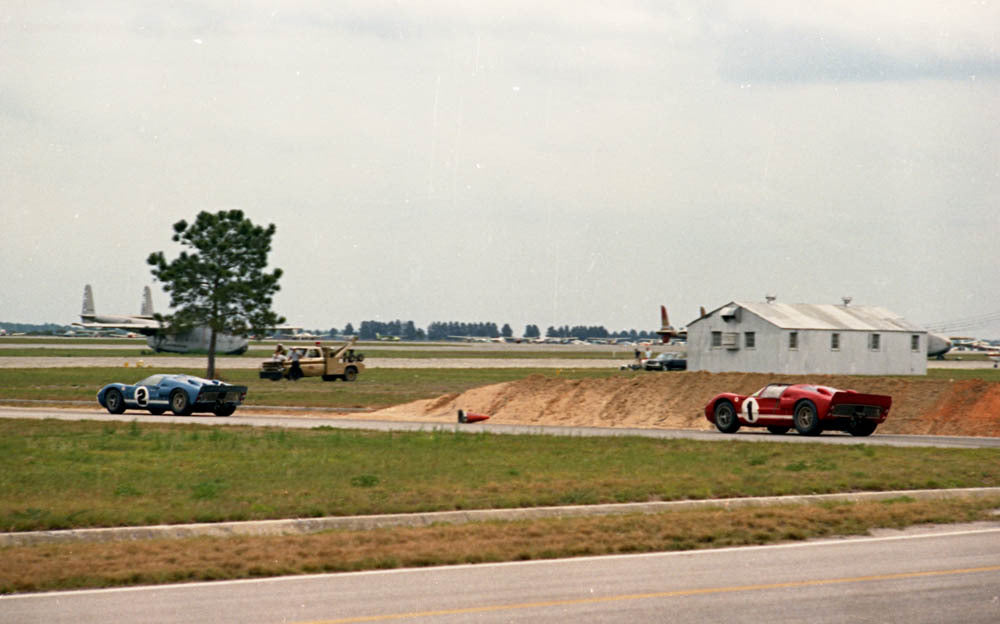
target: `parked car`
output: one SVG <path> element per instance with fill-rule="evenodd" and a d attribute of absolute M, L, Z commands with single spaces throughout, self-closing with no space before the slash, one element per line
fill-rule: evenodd
<path fill-rule="evenodd" d="M 685 358 L 676 353 L 665 352 L 659 354 L 655 357 L 644 360 L 643 367 L 646 370 L 658 370 L 662 371 L 677 370 L 687 370 L 687 362 Z"/>
<path fill-rule="evenodd" d="M 717 395 L 705 407 L 705 417 L 724 433 L 735 433 L 741 426 L 766 427 L 771 433 L 784 434 L 793 427 L 802 435 L 818 435 L 824 430 L 841 430 L 856 436 L 869 436 L 887 418 L 892 402 L 891 396 L 859 393 L 852 390 L 843 390 L 819 385 L 774 383 L 767 386 L 748 396 L 726 393 Z"/>
<path fill-rule="evenodd" d="M 231 385 L 218 380 L 209 380 L 182 374 L 155 374 L 133 384 L 113 383 L 103 387 L 97 394 L 97 401 L 112 414 L 120 414 L 129 409 L 141 409 L 156 415 L 164 414 L 169 408 L 176 415 L 189 415 L 194 412 L 211 412 L 218 416 L 230 416 L 245 399 L 247 392 L 247 386 Z"/>

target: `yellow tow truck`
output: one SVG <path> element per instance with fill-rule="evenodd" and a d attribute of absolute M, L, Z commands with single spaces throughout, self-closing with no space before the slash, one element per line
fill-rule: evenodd
<path fill-rule="evenodd" d="M 325 381 L 335 381 L 339 379 L 346 381 L 354 381 L 365 368 L 364 361 L 364 354 L 356 353 L 352 347 L 358 338 L 354 337 L 339 347 L 324 346 L 318 343 L 313 346 L 295 346 L 288 349 L 288 356 L 294 351 L 298 351 L 299 363 L 303 377 L 320 377 Z M 275 381 L 289 378 L 292 362 L 290 356 L 280 359 L 273 359 L 262 362 L 259 368 L 259 378 Z"/>

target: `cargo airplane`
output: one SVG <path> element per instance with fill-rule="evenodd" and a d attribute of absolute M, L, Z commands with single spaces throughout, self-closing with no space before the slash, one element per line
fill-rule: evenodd
<path fill-rule="evenodd" d="M 80 322 L 72 323 L 76 326 L 91 330 L 119 329 L 138 333 L 146 336 L 148 345 L 156 352 L 187 353 L 200 353 L 209 351 L 211 335 L 208 327 L 200 326 L 178 334 L 169 334 L 154 316 L 150 287 L 144 287 L 141 307 L 139 315 L 117 314 L 97 314 L 91 285 L 87 284 L 85 288 Z M 248 349 L 248 338 L 222 333 L 216 335 L 216 351 L 221 354 L 242 354 Z"/>
<path fill-rule="evenodd" d="M 446 337 L 450 340 L 474 343 L 505 343 L 509 340 L 503 336 L 497 337 L 473 336 L 466 335 L 450 335 Z"/>
<path fill-rule="evenodd" d="M 661 328 L 655 331 L 660 337 L 662 343 L 669 343 L 675 339 L 686 341 L 688 332 L 684 329 L 677 330 L 669 323 L 668 314 L 665 306 L 661 305 Z"/>
<path fill-rule="evenodd" d="M 934 357 L 938 359 L 944 359 L 944 355 L 950 351 L 954 345 L 951 339 L 943 335 L 927 332 L 927 345 L 928 357 Z"/>

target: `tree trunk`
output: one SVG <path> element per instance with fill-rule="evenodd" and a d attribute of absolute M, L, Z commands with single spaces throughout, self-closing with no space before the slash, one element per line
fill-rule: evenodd
<path fill-rule="evenodd" d="M 210 341 L 208 355 L 208 366 L 206 375 L 208 379 L 215 379 L 215 365 L 216 343 L 216 332 L 215 328 L 210 326 L 209 328 L 210 332 Z"/>

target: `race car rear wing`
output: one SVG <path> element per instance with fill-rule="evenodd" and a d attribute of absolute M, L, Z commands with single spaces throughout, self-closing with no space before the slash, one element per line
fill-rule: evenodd
<path fill-rule="evenodd" d="M 892 404 L 892 397 L 887 395 L 865 394 L 849 391 L 838 391 L 831 397 L 830 408 L 832 414 L 845 416 L 858 415 L 873 417 L 887 414 Z"/>
<path fill-rule="evenodd" d="M 245 398 L 248 390 L 247 386 L 242 386 L 223 384 L 208 386 L 203 387 L 199 393 L 196 402 L 199 403 L 213 403 L 220 402 L 241 404 Z"/>

